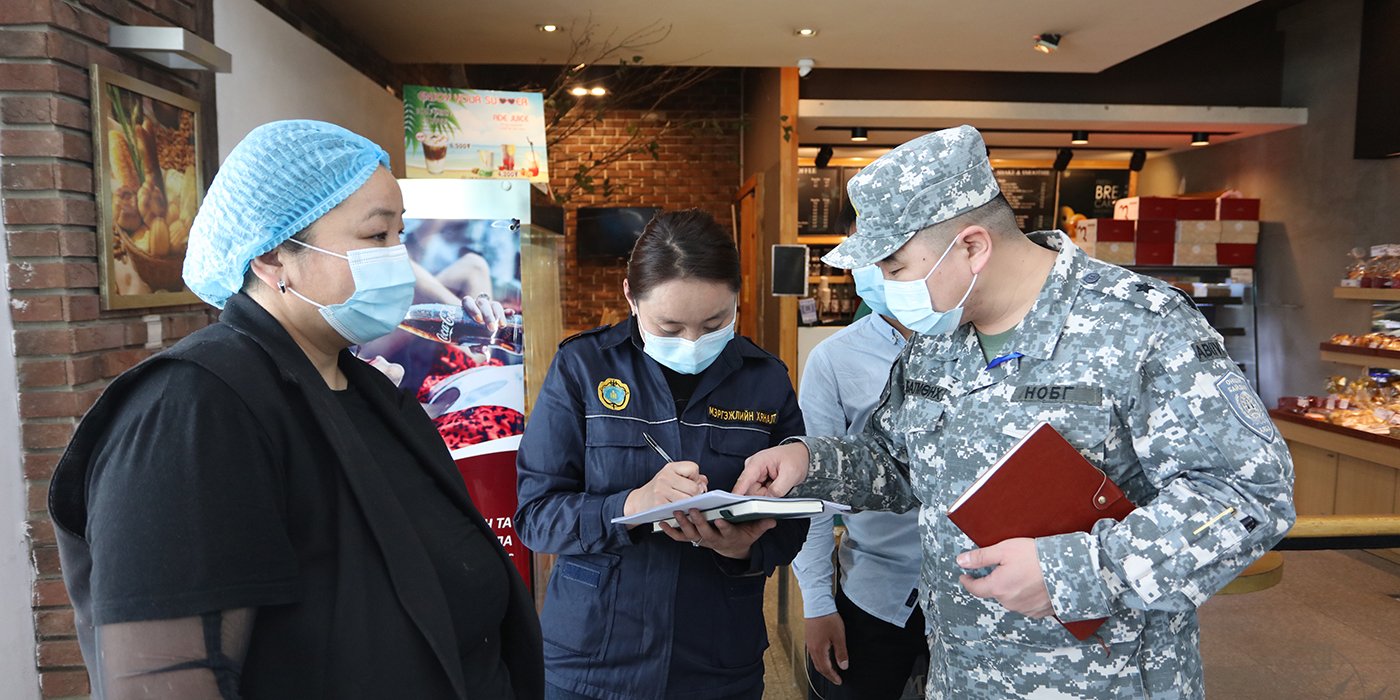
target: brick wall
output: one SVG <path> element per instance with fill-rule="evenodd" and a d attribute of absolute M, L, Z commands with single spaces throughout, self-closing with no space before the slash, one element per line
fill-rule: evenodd
<path fill-rule="evenodd" d="M 44 698 L 87 695 L 88 684 L 74 632 L 72 611 L 61 578 L 52 525 L 45 514 L 48 479 L 78 420 L 113 377 L 150 354 L 143 310 L 103 312 L 98 297 L 98 247 L 88 65 L 99 64 L 200 101 L 203 106 L 202 148 L 208 177 L 214 169 L 215 126 L 212 75 L 169 71 L 138 58 L 113 53 L 105 49 L 109 24 L 182 26 L 212 40 L 212 0 L 0 0 L 0 201 L 3 205 L 6 268 L 3 275 L 11 298 L 21 423 L 22 475 L 28 494 L 32 558 L 37 570 L 33 601 L 41 689 Z M 165 346 L 210 323 L 215 314 L 205 306 L 159 309 Z M 17 475 L 0 473 L 0 483 L 13 483 Z M 28 691 L 6 688 L 23 698 Z"/>
<path fill-rule="evenodd" d="M 598 181 L 610 177 L 615 193 L 606 199 L 600 194 L 579 196 L 567 203 L 562 289 L 565 330 L 576 330 L 596 327 L 605 308 L 613 310 L 625 317 L 629 310 L 621 289 L 626 270 L 625 261 L 580 260 L 576 254 L 575 211 L 578 206 L 636 206 L 678 209 L 697 207 L 709 211 L 727 228 L 732 225 L 731 202 L 739 186 L 741 138 L 736 127 L 718 132 L 705 129 L 675 129 L 660 138 L 659 160 L 647 154 L 634 155 L 597 174 Z M 642 111 L 616 111 L 600 123 L 555 147 L 549 154 L 554 188 L 563 188 L 578 159 L 627 138 L 629 126 L 649 123 Z M 724 73 L 691 93 L 677 109 L 657 114 L 653 123 L 670 119 L 678 122 L 703 118 L 726 120 L 732 128 L 740 117 L 737 72 Z M 656 133 L 644 127 L 643 133 Z"/>

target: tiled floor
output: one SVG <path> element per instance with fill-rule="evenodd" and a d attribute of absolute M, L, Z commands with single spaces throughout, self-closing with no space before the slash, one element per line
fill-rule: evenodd
<path fill-rule="evenodd" d="M 1262 592 L 1212 598 L 1200 610 L 1207 697 L 1213 700 L 1379 700 L 1400 699 L 1400 566 L 1364 552 L 1285 552 L 1284 576 L 1280 585 Z M 794 684 L 776 632 L 770 631 L 772 644 L 765 660 L 768 666 L 766 700 L 799 700 L 805 696 Z M 774 586 L 769 586 L 768 620 L 776 619 Z"/>

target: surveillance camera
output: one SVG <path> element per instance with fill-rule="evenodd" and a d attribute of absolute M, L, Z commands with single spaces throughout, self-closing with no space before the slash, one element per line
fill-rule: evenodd
<path fill-rule="evenodd" d="M 798 59 L 797 64 L 798 74 L 800 78 L 806 78 L 811 72 L 815 64 L 814 63 L 813 59 L 808 58 Z"/>

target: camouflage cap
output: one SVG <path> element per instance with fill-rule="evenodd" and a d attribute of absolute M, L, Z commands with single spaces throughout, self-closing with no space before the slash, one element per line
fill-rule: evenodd
<path fill-rule="evenodd" d="M 983 140 L 977 129 L 965 125 L 923 135 L 896 148 L 865 167 L 847 185 L 848 196 L 857 213 L 856 232 L 822 259 L 826 264 L 845 269 L 854 269 L 874 263 L 894 253 L 918 231 L 970 211 L 992 200 L 1000 191 L 987 157 Z"/>

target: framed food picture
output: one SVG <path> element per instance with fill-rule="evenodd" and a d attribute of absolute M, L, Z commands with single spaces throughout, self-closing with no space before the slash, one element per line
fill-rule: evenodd
<path fill-rule="evenodd" d="M 196 101 L 94 64 L 92 71 L 94 157 L 97 185 L 101 299 L 104 309 L 148 308 L 200 303 L 198 298 L 183 284 L 182 273 L 189 232 L 203 194 L 203 175 L 199 158 L 199 105 Z"/>

